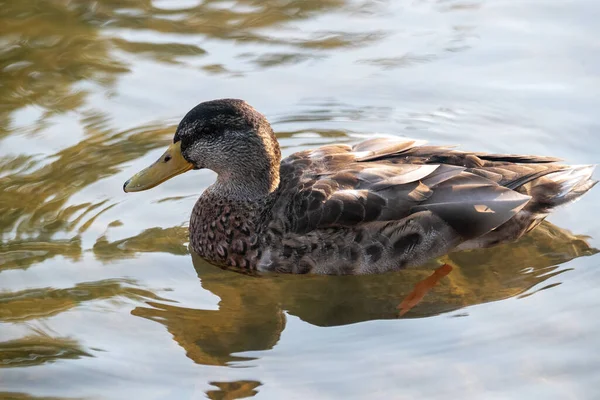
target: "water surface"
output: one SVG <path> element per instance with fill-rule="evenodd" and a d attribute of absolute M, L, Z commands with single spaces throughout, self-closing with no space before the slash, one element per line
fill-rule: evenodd
<path fill-rule="evenodd" d="M 353 142 L 376 135 L 399 135 L 481 151 L 552 155 L 574 164 L 599 163 L 600 27 L 600 3 L 590 0 L 563 2 L 515 1 L 300 1 L 35 0 L 0 2 L 0 398 L 230 399 L 254 396 L 267 399 L 344 398 L 487 398 L 597 398 L 600 394 L 600 317 L 600 255 L 599 189 L 560 211 L 519 242 L 486 250 L 457 253 L 412 270 L 366 277 L 274 276 L 256 277 L 220 270 L 188 253 L 187 222 L 196 197 L 215 179 L 211 171 L 194 171 L 144 193 L 124 195 L 121 183 L 161 154 L 181 117 L 200 101 L 224 97 L 244 98 L 267 116 L 277 132 L 284 154 L 328 143 Z M 456 267 L 415 307 L 400 318 L 396 305 L 444 260 Z"/>

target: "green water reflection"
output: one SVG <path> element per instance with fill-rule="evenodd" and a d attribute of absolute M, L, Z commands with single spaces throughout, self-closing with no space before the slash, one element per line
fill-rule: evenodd
<path fill-rule="evenodd" d="M 72 205 L 68 204 L 70 197 L 92 183 L 119 172 L 120 165 L 166 143 L 173 127 L 146 127 L 132 131 L 118 132 L 87 125 L 87 137 L 78 144 L 64 149 L 50 158 L 50 162 L 32 161 L 19 168 L 15 168 L 22 156 L 2 158 L 0 168 L 0 190 L 2 194 L 0 201 L 0 236 L 7 239 L 0 242 L 0 270 L 15 268 L 26 268 L 32 264 L 60 255 L 73 260 L 79 259 L 82 251 L 79 236 L 89 228 L 97 217 L 114 206 L 115 202 L 107 200 Z M 64 237 L 59 239 L 53 238 L 59 233 Z"/>
<path fill-rule="evenodd" d="M 307 37 L 300 32 L 291 37 L 283 38 L 261 33 L 264 29 L 337 11 L 355 12 L 369 9 L 369 2 L 350 4 L 342 0 L 308 1 L 239 1 L 236 7 L 222 7 L 219 0 L 204 1 L 194 6 L 168 9 L 153 6 L 152 2 L 135 0 L 121 1 L 102 0 L 91 2 L 84 0 L 67 1 L 55 0 L 33 0 L 24 2 L 14 1 L 3 3 L 0 9 L 0 24 L 3 28 L 0 56 L 0 68 L 3 72 L 3 83 L 0 87 L 0 138 L 11 133 L 11 113 L 25 106 L 35 105 L 45 110 L 35 127 L 37 132 L 46 127 L 50 115 L 83 108 L 90 89 L 77 85 L 84 82 L 97 84 L 108 89 L 113 88 L 117 77 L 130 72 L 128 61 L 117 54 L 121 51 L 133 56 L 147 57 L 156 62 L 174 64 L 206 54 L 206 50 L 195 44 L 184 43 L 176 39 L 164 42 L 125 39 L 119 35 L 123 29 L 145 33 L 151 32 L 161 35 L 179 35 L 210 38 L 235 42 L 280 45 L 297 49 L 290 52 L 241 55 L 261 68 L 303 61 L 319 56 L 315 51 L 364 46 L 381 39 L 385 34 L 374 29 L 364 32 L 322 30 Z M 228 66 L 208 62 L 203 66 L 203 70 L 215 73 L 228 72 Z"/>
<path fill-rule="evenodd" d="M 77 399 L 73 397 L 68 398 L 62 397 L 52 397 L 42 396 L 44 397 L 32 396 L 26 393 L 6 392 L 0 392 L 0 399 L 5 400 L 73 400 Z"/>
<path fill-rule="evenodd" d="M 138 300 L 148 299 L 159 300 L 165 300 L 150 291 L 135 286 L 135 282 L 122 279 L 114 279 L 101 281 L 80 283 L 71 288 L 55 289 L 50 287 L 32 289 L 15 292 L 0 292 L 0 322 L 23 322 L 34 319 L 45 318 L 67 311 L 83 302 L 121 297 Z"/>
<path fill-rule="evenodd" d="M 67 338 L 53 337 L 43 334 L 29 336 L 15 340 L 0 343 L 0 367 L 25 367 L 36 366 L 62 359 L 77 359 L 84 356 L 90 357 L 91 355 L 82 349 L 80 345 L 74 340 Z"/>

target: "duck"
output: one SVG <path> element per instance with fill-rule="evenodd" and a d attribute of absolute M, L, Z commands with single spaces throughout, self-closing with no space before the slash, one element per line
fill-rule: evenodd
<path fill-rule="evenodd" d="M 556 208 L 579 198 L 597 183 L 592 177 L 595 165 L 568 166 L 553 157 L 460 151 L 452 146 L 432 146 L 421 140 L 376 137 L 354 144 L 330 144 L 297 152 L 283 159 L 276 136 L 267 118 L 241 99 L 219 99 L 200 103 L 188 112 L 178 125 L 171 144 L 158 160 L 126 181 L 123 187 L 125 192 L 144 191 L 189 170 L 210 169 L 217 174 L 216 181 L 202 193 L 192 209 L 189 226 L 190 249 L 210 263 L 220 267 L 258 273 L 326 274 L 335 275 L 384 273 L 421 265 L 451 252 L 489 247 L 516 240 L 536 227 Z"/>

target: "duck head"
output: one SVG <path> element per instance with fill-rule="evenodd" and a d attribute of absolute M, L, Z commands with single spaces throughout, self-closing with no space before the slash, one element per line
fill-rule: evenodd
<path fill-rule="evenodd" d="M 125 192 L 134 192 L 150 189 L 175 176 L 190 170 L 207 168 L 217 173 L 218 177 L 213 189 L 221 191 L 221 195 L 240 196 L 261 196 L 274 191 L 279 183 L 279 166 L 281 155 L 277 140 L 267 119 L 243 100 L 231 99 L 221 99 L 201 103 L 188 112 L 177 127 L 172 143 L 158 160 L 126 181 L 123 187 Z"/>

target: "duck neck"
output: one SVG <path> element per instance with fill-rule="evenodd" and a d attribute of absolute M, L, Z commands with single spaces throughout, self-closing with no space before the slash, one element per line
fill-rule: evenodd
<path fill-rule="evenodd" d="M 259 170 L 249 168 L 235 172 L 219 174 L 215 183 L 208 189 L 212 195 L 225 199 L 240 202 L 246 201 L 251 202 L 264 198 L 274 192 L 277 188 L 279 184 L 279 169 L 271 168 Z"/>
<path fill-rule="evenodd" d="M 248 140 L 243 147 L 241 144 L 235 158 L 231 158 L 225 163 L 221 163 L 217 168 L 213 168 L 218 175 L 216 182 L 210 188 L 210 192 L 214 195 L 234 201 L 246 201 L 253 202 L 271 194 L 277 189 L 280 181 L 280 164 L 281 158 L 279 149 L 276 140 L 268 141 L 263 138 L 262 140 Z"/>

